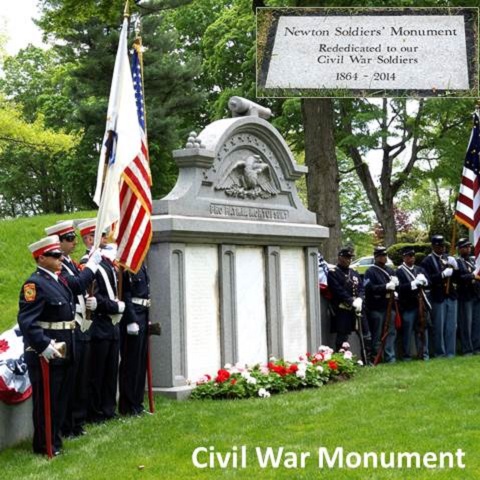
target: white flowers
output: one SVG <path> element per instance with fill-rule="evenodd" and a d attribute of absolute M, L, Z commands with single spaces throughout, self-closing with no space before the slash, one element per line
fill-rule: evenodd
<path fill-rule="evenodd" d="M 268 392 L 265 388 L 261 388 L 258 390 L 258 394 L 260 398 L 269 398 L 271 396 L 270 392 Z"/>
<path fill-rule="evenodd" d="M 344 358 L 349 360 L 352 359 L 353 355 L 351 351 L 345 351 L 344 354 Z"/>
<path fill-rule="evenodd" d="M 346 350 L 350 349 L 350 344 L 347 342 L 343 342 L 342 344 L 342 348 Z"/>
<path fill-rule="evenodd" d="M 317 371 L 321 373 L 325 370 L 324 369 L 323 367 L 319 365 L 320 366 L 316 366 Z"/>

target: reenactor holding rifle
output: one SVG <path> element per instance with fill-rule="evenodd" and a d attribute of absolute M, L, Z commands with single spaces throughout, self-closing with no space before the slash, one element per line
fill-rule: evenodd
<path fill-rule="evenodd" d="M 386 247 L 379 246 L 374 248 L 374 259 L 375 263 L 365 272 L 365 283 L 366 309 L 369 326 L 372 335 L 373 351 L 375 358 L 374 365 L 381 361 L 382 355 L 386 363 L 391 363 L 396 361 L 395 347 L 396 331 L 395 321 L 396 311 L 395 299 L 394 295 L 399 282 L 392 269 L 386 265 L 387 257 Z"/>
<path fill-rule="evenodd" d="M 402 252 L 403 262 L 401 266 L 396 270 L 396 275 L 399 281 L 398 292 L 398 301 L 402 319 L 402 340 L 403 360 L 407 361 L 412 359 L 411 350 L 411 343 L 412 333 L 415 332 L 417 354 L 420 359 L 429 360 L 428 341 L 428 328 L 431 306 L 425 291 L 428 286 L 428 280 L 424 270 L 420 267 L 415 265 L 415 250 L 411 247 L 405 247 Z"/>
<path fill-rule="evenodd" d="M 335 346 L 337 351 L 341 348 L 343 343 L 348 341 L 349 335 L 356 330 L 359 336 L 362 350 L 362 356 L 365 364 L 369 363 L 369 358 L 371 350 L 371 337 L 363 311 L 364 288 L 362 279 L 358 273 L 349 267 L 353 256 L 354 256 L 353 249 L 349 247 L 343 247 L 338 254 L 338 262 L 336 266 L 329 269 L 328 276 L 328 283 L 332 296 L 331 302 L 333 307 L 334 315 L 332 322 L 332 331 L 336 332 L 336 344 Z"/>
<path fill-rule="evenodd" d="M 458 265 L 456 259 L 445 254 L 445 244 L 443 235 L 434 235 L 431 240 L 432 248 L 432 252 L 421 262 L 421 267 L 425 270 L 431 284 L 432 314 L 433 344 L 433 352 L 436 357 L 454 357 L 456 349 L 457 305 L 457 300 L 456 283 L 458 279 Z"/>

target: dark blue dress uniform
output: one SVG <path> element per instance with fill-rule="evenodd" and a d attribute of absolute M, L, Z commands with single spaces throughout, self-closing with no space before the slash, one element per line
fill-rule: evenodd
<path fill-rule="evenodd" d="M 20 294 L 19 304 L 18 323 L 23 335 L 25 350 L 25 357 L 32 386 L 33 396 L 33 421 L 34 425 L 33 448 L 36 453 L 46 453 L 44 422 L 43 385 L 39 354 L 44 351 L 53 339 L 58 342 L 66 342 L 66 358 L 57 358 L 49 361 L 52 429 L 52 443 L 54 451 L 59 451 L 62 445 L 60 430 L 65 418 L 67 403 L 72 384 L 73 375 L 74 339 L 73 321 L 75 312 L 75 302 L 74 295 L 65 282 L 60 279 L 58 281 L 48 272 L 39 267 L 24 284 Z M 43 321 L 43 327 L 37 324 Z"/>
<path fill-rule="evenodd" d="M 366 271 L 364 280 L 367 318 L 372 336 L 373 351 L 375 356 L 380 349 L 383 331 L 384 332 L 388 304 L 390 297 L 394 295 L 394 291 L 387 291 L 386 286 L 395 275 L 394 271 L 388 266 L 373 265 Z M 385 343 L 384 354 L 384 359 L 387 363 L 396 361 L 395 348 L 396 331 L 395 328 L 395 306 L 392 305 L 391 317 L 389 320 L 389 327 Z"/>
<path fill-rule="evenodd" d="M 475 278 L 475 266 L 468 256 L 466 257 L 458 257 L 457 261 L 459 269 L 458 276 L 458 288 L 457 292 L 458 296 L 458 326 L 462 352 L 464 354 L 480 353 L 480 312 L 476 311 L 479 305 L 478 300 L 479 283 Z"/>
<path fill-rule="evenodd" d="M 444 278 L 442 274 L 445 269 L 449 268 L 446 255 L 438 255 L 432 252 L 422 261 L 421 266 L 426 272 L 431 283 L 432 314 L 433 346 L 433 350 L 436 357 L 453 357 L 456 352 L 457 307 L 457 299 L 456 284 L 458 280 L 458 270 L 454 272 L 450 279 Z"/>
<path fill-rule="evenodd" d="M 356 317 L 355 310 L 352 305 L 353 302 L 356 297 L 364 298 L 364 289 L 363 282 L 359 274 L 350 268 L 338 265 L 328 271 L 328 285 L 332 295 L 331 303 L 334 311 L 334 317 L 332 320 L 332 331 L 337 333 L 336 340 L 336 350 L 340 349 L 343 342 L 347 341 L 349 336 L 356 328 Z M 362 321 L 362 330 L 365 337 L 368 330 Z"/>
<path fill-rule="evenodd" d="M 402 318 L 402 344 L 403 358 L 407 360 L 411 358 L 411 337 L 413 332 L 415 332 L 416 346 L 417 352 L 422 353 L 422 359 L 429 359 L 428 344 L 428 329 L 430 325 L 430 318 L 431 304 L 429 298 L 429 289 L 428 285 L 421 287 L 412 288 L 412 283 L 419 274 L 423 274 L 428 281 L 428 277 L 424 269 L 414 264 L 411 268 L 404 264 L 396 270 L 396 275 L 399 280 L 398 293 L 398 303 Z"/>
<path fill-rule="evenodd" d="M 150 297 L 150 282 L 146 266 L 144 264 L 136 275 L 129 272 L 124 272 L 124 280 L 123 284 L 124 292 L 125 309 L 120 326 L 121 343 L 120 352 L 121 359 L 119 370 L 119 412 L 124 415 L 133 415 L 142 413 L 144 409 L 143 402 L 145 390 L 147 358 L 147 351 Z M 139 328 L 138 335 L 127 334 L 127 325 L 136 323 Z"/>
<path fill-rule="evenodd" d="M 115 417 L 119 352 L 119 325 L 112 322 L 112 316 L 119 314 L 119 302 L 109 296 L 109 287 L 116 297 L 118 293 L 118 281 L 116 269 L 110 260 L 103 258 L 95 275 L 95 285 L 94 294 L 97 300 L 97 307 L 92 316 L 93 323 L 90 328 L 91 338 L 89 396 L 89 420 L 96 422 L 101 422 Z M 108 288 L 100 269 L 105 272 L 109 286 Z"/>
<path fill-rule="evenodd" d="M 62 427 L 62 432 L 63 436 L 76 436 L 83 433 L 83 426 L 86 422 L 88 406 L 88 394 L 90 334 L 88 330 L 84 332 L 80 329 L 80 325 L 76 322 L 75 333 L 75 350 L 76 354 L 74 364 L 74 378 L 73 385 L 69 400 L 64 424 Z M 61 275 L 67 282 L 70 288 L 75 295 L 76 307 L 77 314 L 83 315 L 78 296 L 86 294 L 86 290 L 90 285 L 95 277 L 93 271 L 88 268 L 80 270 L 75 263 L 68 258 L 64 257 L 62 261 L 62 266 Z"/>

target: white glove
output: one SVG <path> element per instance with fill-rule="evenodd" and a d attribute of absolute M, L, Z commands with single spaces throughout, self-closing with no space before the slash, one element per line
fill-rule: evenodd
<path fill-rule="evenodd" d="M 139 333 L 139 325 L 136 323 L 135 322 L 127 324 L 127 334 L 130 335 L 138 335 Z"/>
<path fill-rule="evenodd" d="M 391 282 L 393 282 L 395 286 L 395 287 L 399 286 L 399 282 L 398 277 L 394 276 L 391 277 Z"/>
<path fill-rule="evenodd" d="M 417 280 L 416 279 L 411 282 L 411 289 L 412 291 L 417 289 L 418 285 L 419 285 Z"/>
<path fill-rule="evenodd" d="M 449 265 L 455 269 L 458 269 L 458 264 L 456 260 L 453 256 L 448 256 L 447 263 Z"/>
<path fill-rule="evenodd" d="M 451 277 L 453 273 L 453 269 L 451 267 L 447 267 L 442 273 L 442 277 L 444 278 Z"/>
<path fill-rule="evenodd" d="M 97 249 L 93 251 L 93 252 L 90 256 L 85 266 L 85 267 L 90 269 L 93 273 L 96 273 L 98 266 L 102 260 L 102 256 L 100 250 Z"/>
<path fill-rule="evenodd" d="M 97 306 L 97 301 L 95 297 L 93 296 L 88 296 L 86 300 L 86 307 L 87 309 L 92 311 L 96 310 Z"/>
<path fill-rule="evenodd" d="M 125 303 L 122 301 L 118 301 L 118 313 L 123 313 L 125 309 Z"/>
<path fill-rule="evenodd" d="M 362 309 L 363 300 L 359 297 L 358 297 L 353 300 L 352 305 L 357 313 L 360 313 Z"/>
<path fill-rule="evenodd" d="M 391 291 L 395 290 L 396 286 L 394 281 L 392 280 L 386 284 L 386 289 Z"/>
<path fill-rule="evenodd" d="M 52 345 L 54 345 L 54 341 L 52 340 L 51 342 L 41 354 L 47 361 L 54 358 L 59 358 L 62 356 L 60 352 Z"/>
<path fill-rule="evenodd" d="M 421 286 L 425 286 L 429 283 L 428 282 L 424 274 L 422 273 L 421 273 L 417 275 L 415 280 L 417 281 L 417 285 Z"/>

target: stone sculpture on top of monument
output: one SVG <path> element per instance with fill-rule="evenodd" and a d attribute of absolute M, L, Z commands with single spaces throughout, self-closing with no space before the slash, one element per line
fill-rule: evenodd
<path fill-rule="evenodd" d="M 306 167 L 297 165 L 284 139 L 268 121 L 270 110 L 240 97 L 232 97 L 228 103 L 234 118 L 218 120 L 205 127 L 200 134 L 191 133 L 184 148 L 173 152 L 179 171 L 177 183 L 168 196 L 154 202 L 153 238 L 148 260 L 153 291 L 152 316 L 162 322 L 162 336 L 154 340 L 152 346 L 155 389 L 178 396 L 188 389 L 188 380 L 194 381 L 206 373 L 214 373 L 226 363 L 259 363 L 267 361 L 270 355 L 293 359 L 309 350 L 316 350 L 321 343 L 322 337 L 318 289 L 317 251 L 320 241 L 328 235 L 328 229 L 316 224 L 316 215 L 305 208 L 298 195 L 294 182 L 307 172 Z"/>

